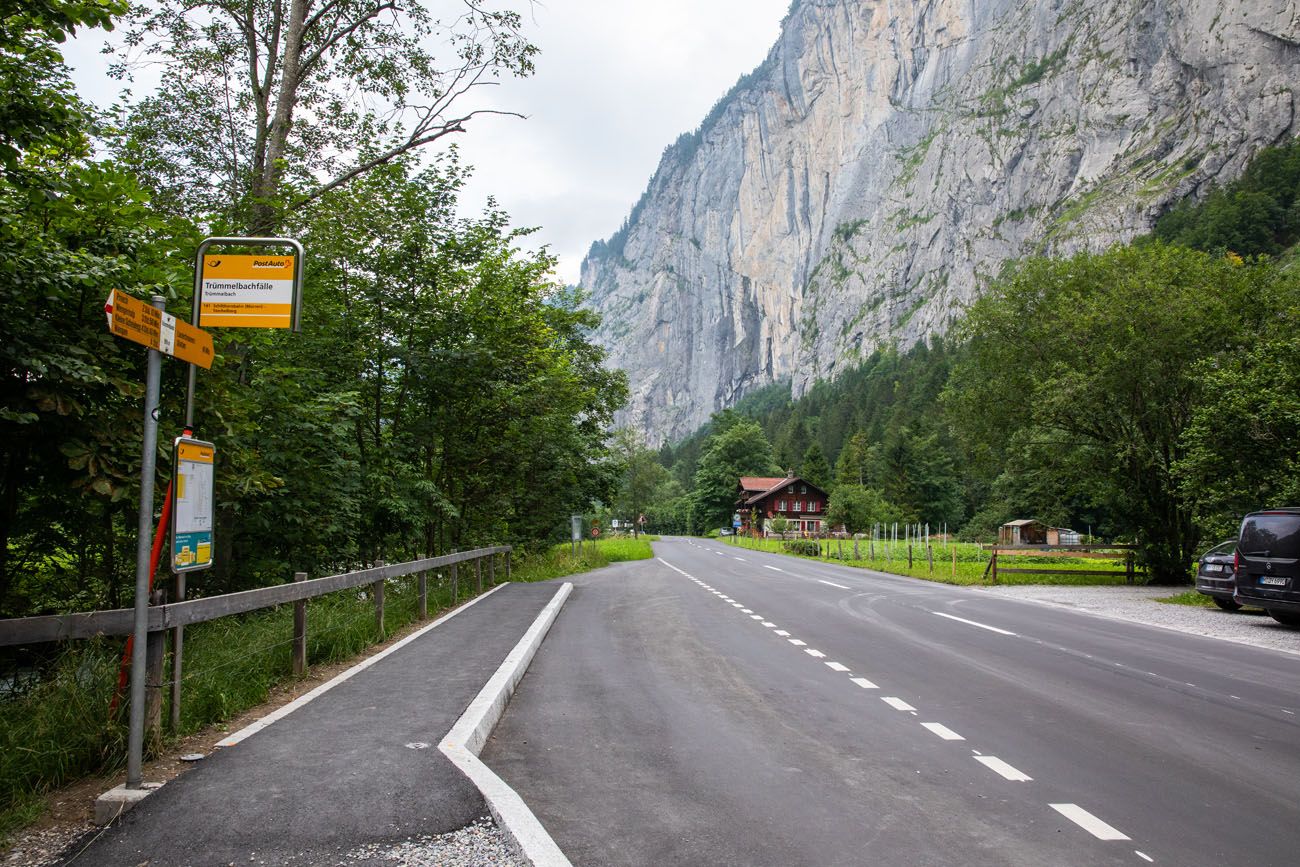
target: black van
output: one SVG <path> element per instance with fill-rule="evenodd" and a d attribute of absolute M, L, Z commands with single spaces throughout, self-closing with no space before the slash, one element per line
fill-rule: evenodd
<path fill-rule="evenodd" d="M 1300 508 L 1288 507 L 1249 514 L 1243 519 L 1236 547 L 1236 588 L 1234 598 L 1239 604 L 1262 607 L 1279 623 L 1300 627 Z"/>

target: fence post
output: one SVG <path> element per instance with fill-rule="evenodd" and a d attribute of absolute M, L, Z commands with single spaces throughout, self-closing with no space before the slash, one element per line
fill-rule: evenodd
<path fill-rule="evenodd" d="M 293 674 L 297 677 L 303 676 L 306 671 L 306 649 L 307 599 L 302 599 L 295 602 L 294 608 L 293 663 Z M 307 580 L 307 572 L 295 572 L 293 580 L 296 584 Z"/>
<path fill-rule="evenodd" d="M 859 541 L 856 534 L 855 534 L 853 542 L 853 557 L 855 561 L 860 560 L 859 545 Z"/>
<path fill-rule="evenodd" d="M 477 591 L 480 595 L 482 592 L 482 557 L 480 556 L 474 559 L 475 567 Z"/>
<path fill-rule="evenodd" d="M 955 579 L 956 575 L 956 550 L 955 546 L 950 546 L 950 549 L 952 557 L 952 578 Z"/>
<path fill-rule="evenodd" d="M 383 640 L 385 636 L 384 619 L 384 603 L 385 581 L 381 578 L 371 584 L 375 602 L 375 608 L 376 628 L 379 639 Z M 382 560 L 375 561 L 375 566 L 382 568 L 386 563 Z"/>
<path fill-rule="evenodd" d="M 451 582 L 453 598 L 451 603 L 455 605 L 458 598 L 458 563 L 454 562 L 451 565 Z"/>
<path fill-rule="evenodd" d="M 909 541 L 907 546 L 908 552 L 908 568 L 910 571 L 913 567 L 913 544 Z"/>
<path fill-rule="evenodd" d="M 992 584 L 998 584 L 997 565 L 997 560 L 998 552 L 995 546 L 992 551 L 991 562 Z"/>
<path fill-rule="evenodd" d="M 933 551 L 932 547 L 927 543 L 926 549 L 929 571 L 930 573 L 934 573 Z"/>
<path fill-rule="evenodd" d="M 511 557 L 512 551 L 508 549 L 505 553 L 505 561 L 506 581 L 510 583 L 512 574 Z"/>
<path fill-rule="evenodd" d="M 170 728 L 173 733 L 180 731 L 183 668 L 184 626 L 175 626 L 172 631 L 172 666 L 171 689 Z M 185 600 L 186 584 L 186 572 L 180 572 L 175 575 L 175 595 L 178 602 Z"/>
<path fill-rule="evenodd" d="M 427 619 L 427 571 L 421 571 L 418 575 L 418 617 L 421 621 Z"/>
<path fill-rule="evenodd" d="M 489 586 L 495 586 L 495 565 L 496 553 L 494 552 L 488 555 Z"/>
<path fill-rule="evenodd" d="M 1126 556 L 1126 584 L 1133 584 L 1135 579 L 1134 573 L 1135 561 L 1134 551 L 1129 550 Z"/>

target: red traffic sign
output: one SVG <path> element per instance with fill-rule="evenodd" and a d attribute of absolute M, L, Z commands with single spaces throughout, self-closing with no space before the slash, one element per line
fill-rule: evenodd
<path fill-rule="evenodd" d="M 599 537 L 601 532 L 599 527 L 592 527 L 591 534 L 593 538 Z"/>

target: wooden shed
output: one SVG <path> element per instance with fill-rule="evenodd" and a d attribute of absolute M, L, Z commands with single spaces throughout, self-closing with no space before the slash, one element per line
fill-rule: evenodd
<path fill-rule="evenodd" d="M 998 545 L 1042 545 L 1049 544 L 1048 533 L 1051 528 L 1039 521 L 1032 519 L 1021 519 L 1006 523 L 999 528 Z"/>
<path fill-rule="evenodd" d="M 999 530 L 998 545 L 1045 545 L 1049 546 L 1068 545 L 1078 545 L 1081 541 L 1080 534 L 1076 531 L 1066 528 L 1051 527 L 1035 519 L 1021 519 L 1003 524 Z"/>

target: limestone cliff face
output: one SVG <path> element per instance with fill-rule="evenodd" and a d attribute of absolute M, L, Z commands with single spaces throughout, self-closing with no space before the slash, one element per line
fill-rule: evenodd
<path fill-rule="evenodd" d="M 1098 249 L 1145 232 L 1171 202 L 1235 177 L 1258 149 L 1300 134 L 1296 105 L 1300 76 L 1300 8 L 1295 0 L 804 0 L 793 8 L 768 59 L 722 100 L 699 130 L 671 145 L 622 232 L 594 245 L 583 265 L 582 283 L 604 320 L 598 338 L 631 378 L 629 418 L 656 442 L 684 435 L 755 387 L 790 378 L 796 393 L 886 343 L 904 347 L 948 327 L 1004 261 L 1034 253 Z"/>

